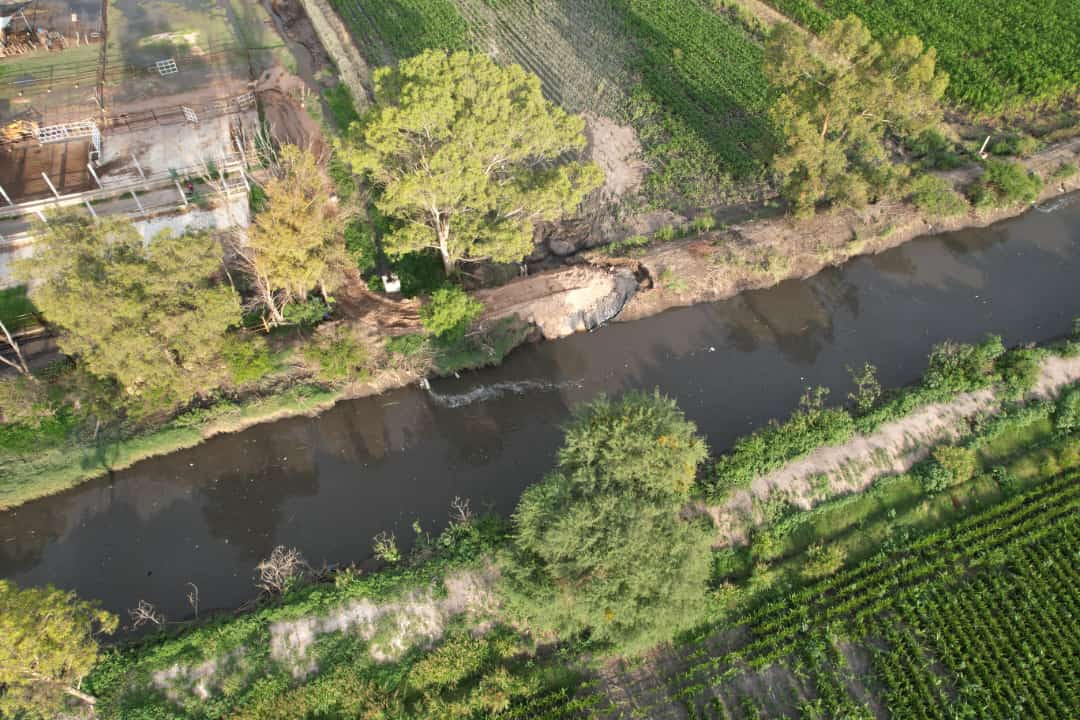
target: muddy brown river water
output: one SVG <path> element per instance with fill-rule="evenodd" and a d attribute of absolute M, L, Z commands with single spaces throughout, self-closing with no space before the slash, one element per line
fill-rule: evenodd
<path fill-rule="evenodd" d="M 826 385 L 839 402 L 851 387 L 845 367 L 874 362 L 887 388 L 916 380 L 931 346 L 945 338 L 971 342 L 996 331 L 1009 345 L 1064 335 L 1080 312 L 1080 196 L 987 228 L 923 238 L 876 256 L 857 259 L 805 281 L 793 281 L 717 303 L 676 310 L 633 323 L 615 323 L 591 333 L 519 349 L 497 368 L 433 382 L 431 393 L 416 387 L 340 404 L 319 417 L 286 420 L 211 439 L 199 447 L 140 463 L 132 468 L 0 514 L 0 575 L 23 584 L 55 584 L 101 600 L 107 608 L 120 613 L 145 598 L 174 619 L 188 615 L 187 582 L 199 586 L 202 609 L 235 607 L 255 595 L 252 568 L 278 544 L 298 547 L 313 565 L 359 562 L 369 556 L 373 535 L 388 529 L 407 542 L 414 519 L 433 532 L 445 523 L 454 496 L 470 498 L 473 508 L 510 513 L 522 489 L 549 469 L 560 438 L 559 427 L 575 404 L 605 392 L 656 388 L 675 397 L 718 452 L 769 418 L 787 415 L 807 386 Z"/>

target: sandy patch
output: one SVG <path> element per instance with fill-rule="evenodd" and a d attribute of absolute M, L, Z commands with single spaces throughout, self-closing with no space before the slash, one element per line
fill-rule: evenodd
<path fill-rule="evenodd" d="M 495 608 L 492 588 L 498 572 L 490 566 L 481 572 L 459 572 L 444 578 L 446 597 L 437 598 L 433 588 L 411 592 L 398 600 L 380 604 L 365 598 L 347 603 L 327 615 L 274 623 L 270 628 L 270 655 L 273 660 L 289 668 L 294 677 L 303 678 L 319 669 L 310 653 L 311 646 L 319 636 L 331 633 L 353 632 L 369 644 L 371 658 L 379 662 L 394 661 L 411 648 L 429 646 L 443 635 L 446 622 L 464 613 L 479 618 L 487 615 Z"/>
<path fill-rule="evenodd" d="M 951 402 L 926 406 L 898 420 L 886 423 L 870 435 L 859 435 L 843 445 L 820 448 L 772 473 L 756 478 L 748 488 L 735 492 L 725 504 L 705 508 L 720 529 L 718 542 L 721 546 L 748 542 L 750 530 L 763 521 L 755 512 L 756 506 L 774 496 L 781 497 L 806 511 L 825 498 L 864 490 L 880 477 L 904 472 L 928 456 L 933 446 L 958 439 L 968 432 L 968 421 L 980 413 L 996 413 L 1004 402 L 991 389 L 960 395 Z M 1040 377 L 1029 399 L 1052 397 L 1062 387 L 1080 380 L 1080 358 L 1050 357 L 1043 362 Z M 823 476 L 829 480 L 824 493 L 815 481 Z"/>
<path fill-rule="evenodd" d="M 164 692 L 167 697 L 174 702 L 181 703 L 184 698 L 192 696 L 205 700 L 220 687 L 225 675 L 225 670 L 243 657 L 245 653 L 242 647 L 220 658 L 212 658 L 194 666 L 183 666 L 175 664 L 164 670 L 152 673 L 152 682 L 154 687 Z"/>
<path fill-rule="evenodd" d="M 620 126 L 610 119 L 584 112 L 586 122 L 587 156 L 605 172 L 605 180 L 602 191 L 606 200 L 615 200 L 640 188 L 648 166 L 640 159 L 641 148 L 635 130 L 631 127 Z"/>
<path fill-rule="evenodd" d="M 319 637 L 332 633 L 353 633 L 369 644 L 368 652 L 375 662 L 393 662 L 412 648 L 429 646 L 441 637 L 449 620 L 465 614 L 476 633 L 490 628 L 490 618 L 498 606 L 493 587 L 499 573 L 492 564 L 480 570 L 458 571 L 442 579 L 446 595 L 439 597 L 436 587 L 413 590 L 394 600 L 378 603 L 365 597 L 344 603 L 326 614 L 276 622 L 270 626 L 269 653 L 271 660 L 287 669 L 295 678 L 301 679 L 317 671 L 318 665 L 310 650 Z M 180 706 L 193 697 L 204 701 L 217 693 L 226 682 L 247 682 L 253 679 L 243 662 L 250 648 L 240 647 L 222 656 L 210 658 L 193 665 L 176 664 L 152 674 L 152 685 Z"/>

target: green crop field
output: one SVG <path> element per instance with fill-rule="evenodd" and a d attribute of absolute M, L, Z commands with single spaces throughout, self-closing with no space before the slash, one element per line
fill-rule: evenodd
<path fill-rule="evenodd" d="M 832 17 L 842 17 L 853 12 L 862 18 L 879 38 L 899 34 L 915 34 L 938 50 L 941 65 L 951 74 L 949 97 L 979 111 L 994 112 L 1035 104 L 1054 102 L 1080 91 L 1080 4 L 1074 0 L 923 0 L 769 0 L 772 5 L 811 30 L 822 31 Z"/>
<path fill-rule="evenodd" d="M 629 672 L 616 685 L 633 697 L 634 717 L 747 718 L 786 717 L 813 718 L 1070 718 L 1080 704 L 1080 481 L 1075 473 L 1062 475 L 988 507 L 940 530 L 891 544 L 859 564 L 759 606 L 746 617 L 740 630 L 721 632 L 707 626 L 658 661 L 658 674 L 644 678 Z M 598 684 L 580 690 L 570 706 L 562 693 L 535 699 L 505 715 L 509 718 L 621 717 L 606 691 Z"/>
<path fill-rule="evenodd" d="M 709 193 L 722 192 L 732 181 L 759 178 L 773 138 L 767 120 L 767 84 L 762 71 L 763 51 L 761 41 L 706 0 L 404 0 L 333 0 L 333 5 L 349 27 L 362 53 L 373 66 L 390 63 L 430 47 L 483 51 L 502 61 L 517 63 L 540 77 L 547 97 L 573 112 L 588 111 L 633 124 L 641 135 L 645 157 L 659 176 L 654 184 L 657 196 L 676 193 L 706 204 Z"/>

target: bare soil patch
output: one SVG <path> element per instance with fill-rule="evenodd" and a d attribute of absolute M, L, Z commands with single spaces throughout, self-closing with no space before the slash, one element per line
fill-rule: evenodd
<path fill-rule="evenodd" d="M 620 126 L 610 119 L 590 113 L 585 113 L 586 127 L 586 136 L 588 141 L 587 156 L 605 172 L 605 179 L 602 192 L 606 200 L 616 200 L 637 190 L 643 181 L 647 166 L 640 158 L 641 149 L 635 129 L 628 126 Z"/>
<path fill-rule="evenodd" d="M 323 155 L 328 148 L 318 125 L 305 109 L 307 101 L 317 102 L 318 98 L 312 96 L 306 84 L 298 77 L 289 73 L 283 67 L 277 66 L 264 72 L 256 82 L 255 90 L 261 102 L 265 119 L 276 139 L 283 143 L 290 143 L 310 150 L 317 155 Z"/>

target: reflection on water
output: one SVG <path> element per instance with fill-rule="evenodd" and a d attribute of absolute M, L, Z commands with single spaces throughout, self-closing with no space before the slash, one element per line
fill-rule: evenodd
<path fill-rule="evenodd" d="M 830 268 L 823 271 L 813 282 L 797 281 L 786 281 L 769 290 L 748 292 L 730 301 L 726 321 L 728 343 L 745 353 L 758 350 L 762 343 L 775 343 L 777 349 L 794 363 L 812 365 L 821 351 L 833 342 L 833 318 L 836 311 L 842 308 L 852 319 L 859 316 L 858 288 L 846 279 L 840 269 Z"/>
<path fill-rule="evenodd" d="M 842 397 L 850 383 L 844 367 L 875 362 L 886 386 L 909 382 L 921 373 L 929 346 L 946 338 L 972 342 L 990 331 L 1001 333 L 1008 344 L 1063 334 L 1080 310 L 1076 279 L 1080 256 L 1080 206 L 1079 202 L 1052 214 L 1036 213 L 990 228 L 923 239 L 803 281 L 791 281 L 724 302 L 699 306 L 519 350 L 498 368 L 431 383 L 433 396 L 416 387 L 341 404 L 317 418 L 296 418 L 210 439 L 200 447 L 144 462 L 133 468 L 0 515 L 0 574 L 25 584 L 54 583 L 100 599 L 116 612 L 147 598 L 173 617 L 186 615 L 187 581 L 198 584 L 204 606 L 235 606 L 253 595 L 252 567 L 278 543 L 298 547 L 314 565 L 366 559 L 375 533 L 392 529 L 406 546 L 414 519 L 432 531 L 444 523 L 452 497 L 469 497 L 475 507 L 509 513 L 524 486 L 541 478 L 551 466 L 563 423 L 574 405 L 600 394 L 658 387 L 675 397 L 717 450 L 772 417 L 789 413 L 806 386 L 826 385 Z"/>

